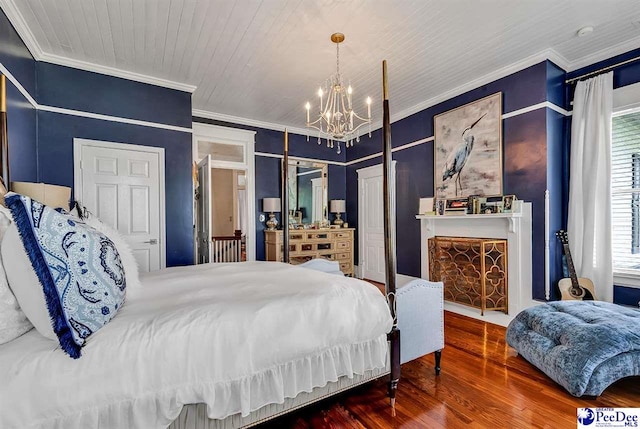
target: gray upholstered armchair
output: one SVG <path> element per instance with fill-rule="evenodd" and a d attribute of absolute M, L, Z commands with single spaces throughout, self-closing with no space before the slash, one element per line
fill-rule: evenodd
<path fill-rule="evenodd" d="M 439 375 L 441 351 L 444 346 L 443 286 L 442 282 L 432 282 L 422 279 L 415 279 L 397 290 L 397 309 L 398 327 L 401 333 L 401 363 L 405 363 L 425 355 L 435 352 L 435 372 Z"/>
<path fill-rule="evenodd" d="M 397 309 L 398 327 L 401 333 L 401 363 L 405 363 L 425 355 L 435 352 L 435 372 L 439 375 L 440 369 L 441 350 L 444 346 L 443 286 L 442 282 L 432 282 L 422 279 L 416 279 L 397 289 Z M 339 268 L 338 262 L 321 259 L 313 259 L 300 266 L 333 274 L 343 275 Z"/>

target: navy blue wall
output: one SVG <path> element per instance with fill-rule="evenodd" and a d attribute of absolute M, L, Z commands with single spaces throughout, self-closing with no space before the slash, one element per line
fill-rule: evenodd
<path fill-rule="evenodd" d="M 73 138 L 79 138 L 165 148 L 166 237 L 166 256 L 167 266 L 186 265 L 193 263 L 193 242 L 191 152 L 191 134 L 187 133 L 80 117 L 42 111 L 38 111 L 40 180 L 46 183 L 73 186 Z"/>
<path fill-rule="evenodd" d="M 37 99 L 39 104 L 50 106 L 158 123 L 163 124 L 191 128 L 191 94 L 186 92 L 156 86 L 129 80 L 37 61 Z"/>
<path fill-rule="evenodd" d="M 11 82 L 7 78 L 7 115 L 11 181 L 38 181 L 37 162 L 36 110 Z M 35 71 L 35 61 L 9 21 L 0 9 L 0 62 L 18 81 L 29 92 L 34 95 L 36 86 Z"/>
<path fill-rule="evenodd" d="M 165 148 L 167 247 L 166 245 L 167 266 L 193 264 L 192 182 L 191 173 L 191 134 L 188 133 L 48 112 L 44 110 L 37 111 L 10 82 L 8 88 L 8 121 L 11 169 L 11 179 L 17 181 L 37 181 L 73 187 L 73 137 L 160 147 Z M 40 105 L 57 107 L 188 128 L 191 128 L 191 94 L 127 80 L 35 61 L 3 13 L 0 13 L 0 61 Z"/>
<path fill-rule="evenodd" d="M 166 240 L 166 266 L 193 264 L 192 158 L 191 151 L 191 133 L 95 119 L 39 110 L 38 115 L 38 158 L 39 180 L 48 183 L 73 187 L 73 138 L 79 138 L 165 148 Z M 187 93 L 70 68 L 44 63 L 37 63 L 38 103 L 63 108 L 189 128 L 191 124 L 191 95 Z"/>
<path fill-rule="evenodd" d="M 255 158 L 256 190 L 255 203 L 256 211 L 254 215 L 256 220 L 256 260 L 265 260 L 264 235 L 265 224 L 258 219 L 262 211 L 262 198 L 275 197 L 282 198 L 281 179 L 281 159 L 257 154 Z M 193 122 L 209 124 L 255 131 L 255 151 L 261 153 L 283 155 L 284 132 L 197 117 L 193 117 Z M 336 149 L 330 149 L 324 143 L 318 146 L 317 139 L 311 138 L 306 142 L 306 136 L 289 133 L 289 155 L 323 161 L 332 161 L 341 163 L 345 161 L 345 149 L 339 155 Z M 328 199 L 346 199 L 345 172 L 345 167 L 341 165 L 329 164 L 328 169 Z M 276 214 L 279 224 L 281 221 L 280 215 Z M 345 221 L 350 222 L 351 216 Z"/>
<path fill-rule="evenodd" d="M 614 70 L 613 78 L 614 89 L 622 87 L 640 82 L 640 61 L 636 61 L 619 67 Z M 640 56 L 640 49 L 636 49 L 574 71 L 567 74 L 567 78 L 572 78 Z M 614 302 L 629 305 L 638 306 L 640 299 L 640 288 L 625 287 L 616 285 L 614 288 Z M 565 166 L 567 182 L 565 185 L 568 189 L 568 178 L 570 173 L 568 165 L 570 150 L 570 137 L 571 119 L 570 117 L 565 120 Z M 573 95 L 575 88 L 575 84 L 570 84 L 565 87 L 566 106 L 569 107 L 569 103 L 573 100 Z"/>
<path fill-rule="evenodd" d="M 503 192 L 533 203 L 533 297 L 544 299 L 544 195 L 547 188 L 547 135 L 548 109 L 542 108 L 503 120 Z M 554 65 L 548 62 L 543 62 L 516 73 L 490 83 L 426 109 L 392 124 L 392 147 L 396 147 L 433 136 L 433 116 L 497 92 L 502 92 L 503 114 L 546 101 L 557 102 L 563 98 L 562 83 L 563 76 Z M 397 240 L 398 272 L 406 275 L 420 277 L 420 233 L 419 222 L 415 219 L 419 197 L 433 197 L 433 141 L 395 152 L 393 156 L 396 163 Z M 357 227 L 357 169 L 381 163 L 383 159 L 379 157 L 347 166 L 347 210 L 350 216 L 350 223 Z M 382 151 L 381 133 L 378 129 L 369 140 L 366 136 L 359 145 L 347 152 L 347 162 Z M 552 81 L 554 88 L 549 88 L 548 80 Z M 558 129 L 554 125 L 551 130 L 556 134 Z M 552 158 L 553 166 L 557 165 L 556 158 Z"/>

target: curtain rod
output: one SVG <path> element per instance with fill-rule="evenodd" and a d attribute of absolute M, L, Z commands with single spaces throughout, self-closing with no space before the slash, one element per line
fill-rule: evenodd
<path fill-rule="evenodd" d="M 616 68 L 626 64 L 640 60 L 640 56 L 638 56 L 625 61 L 624 61 L 605 67 L 570 79 L 565 80 L 565 83 L 569 84 L 584 78 L 599 74 Z"/>

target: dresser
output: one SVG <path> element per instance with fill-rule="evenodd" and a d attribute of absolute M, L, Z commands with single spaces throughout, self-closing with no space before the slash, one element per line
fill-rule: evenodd
<path fill-rule="evenodd" d="M 341 271 L 346 275 L 354 276 L 354 228 L 342 228 L 338 229 L 289 230 L 290 264 L 299 264 L 315 258 L 323 258 L 339 262 Z M 265 230 L 266 261 L 283 261 L 283 230 L 277 230 L 271 231 Z"/>

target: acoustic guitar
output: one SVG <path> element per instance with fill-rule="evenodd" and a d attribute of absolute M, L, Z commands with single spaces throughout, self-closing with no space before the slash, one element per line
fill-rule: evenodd
<path fill-rule="evenodd" d="M 563 245 L 563 250 L 566 258 L 566 262 L 569 278 L 564 278 L 559 281 L 558 286 L 560 290 L 562 300 L 595 300 L 594 284 L 589 278 L 578 278 L 573 263 L 569 247 L 568 236 L 567 232 L 563 230 L 559 230 L 556 234 L 557 237 Z"/>

